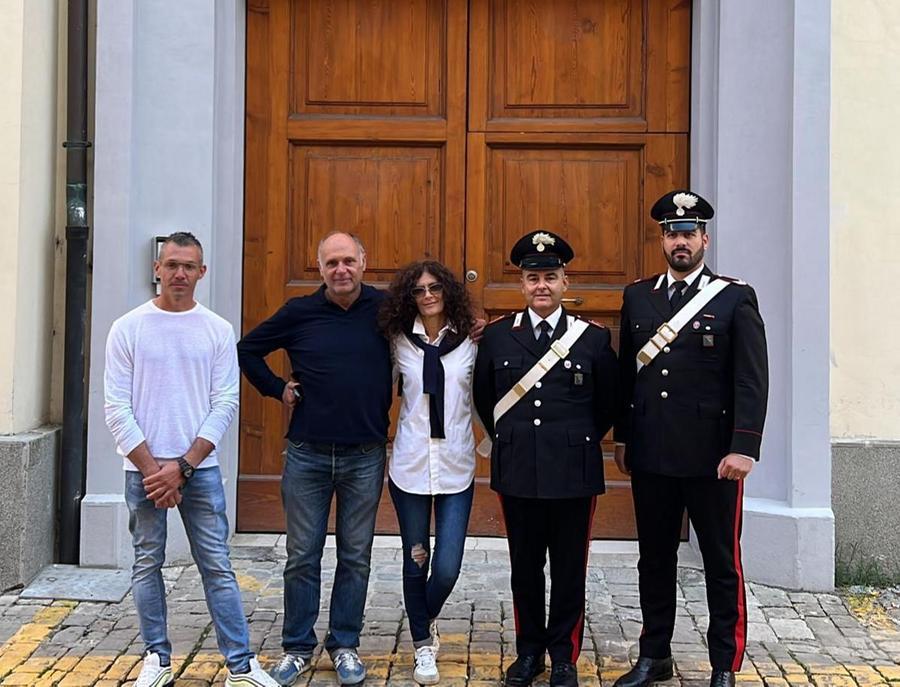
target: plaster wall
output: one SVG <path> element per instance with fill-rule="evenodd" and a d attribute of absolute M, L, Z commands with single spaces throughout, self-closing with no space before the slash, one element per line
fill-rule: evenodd
<path fill-rule="evenodd" d="M 0 227 L 0 293 L 4 293 L 4 325 L 0 330 L 0 434 L 15 434 L 39 426 L 47 419 L 49 411 L 54 264 L 57 140 L 57 3 L 52 0 L 17 1 L 0 4 L 0 62 L 5 66 L 0 72 L 0 144 L 0 204 L 4 212 L 4 221 Z"/>
<path fill-rule="evenodd" d="M 131 554 L 123 496 L 122 460 L 105 425 L 103 389 L 104 355 L 107 334 L 114 319 L 156 295 L 151 280 L 151 239 L 180 229 L 193 232 L 202 241 L 209 271 L 197 288 L 196 298 L 230 321 L 239 331 L 243 154 L 243 3 L 236 0 L 99 0 L 97 6 L 95 100 L 94 226 L 87 494 L 82 511 L 81 563 L 88 565 L 127 565 Z M 229 516 L 233 527 L 237 460 L 237 432 L 233 425 L 217 449 L 229 499 Z M 186 560 L 190 553 L 176 511 L 170 513 L 169 560 Z"/>
<path fill-rule="evenodd" d="M 900 4 L 892 0 L 833 0 L 832 118 L 831 137 L 833 179 L 831 194 L 831 380 L 832 386 L 831 435 L 839 441 L 900 440 L 900 358 L 896 353 L 896 342 L 900 334 L 900 322 L 892 315 L 900 310 L 900 291 L 896 285 L 900 267 L 900 194 L 900 138 L 895 133 L 900 116 Z"/>

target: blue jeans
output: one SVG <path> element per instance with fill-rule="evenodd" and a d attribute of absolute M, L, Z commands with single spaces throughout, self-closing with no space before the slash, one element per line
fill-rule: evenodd
<path fill-rule="evenodd" d="M 219 467 L 198 469 L 182 489 L 182 502 L 178 507 L 190 545 L 191 551 L 201 576 L 207 604 L 216 633 L 219 648 L 230 670 L 240 672 L 247 670 L 252 653 L 249 647 L 248 628 L 242 604 L 241 593 L 229 560 L 228 531 L 225 497 Z M 157 653 L 164 665 L 171 660 L 171 646 L 167 634 L 166 594 L 161 571 L 165 558 L 168 509 L 157 509 L 146 496 L 141 472 L 127 471 L 125 494 L 134 549 L 134 562 L 132 576 L 132 590 L 145 650 Z"/>
<path fill-rule="evenodd" d="M 386 448 L 383 443 L 355 445 L 326 445 L 289 442 L 281 485 L 282 496 L 287 525 L 287 560 L 284 572 L 284 616 L 282 642 L 284 651 L 306 657 L 310 657 L 318 641 L 313 627 L 318 617 L 321 589 L 321 564 L 332 497 L 336 494 L 336 526 L 337 562 L 330 604 L 329 629 L 325 641 L 326 651 L 358 647 L 364 612 L 376 515 L 383 484 Z"/>
<path fill-rule="evenodd" d="M 431 644 L 429 621 L 437 617 L 453 589 L 460 572 L 468 523 L 474 494 L 474 482 L 464 491 L 454 494 L 421 495 L 405 492 L 389 480 L 389 489 L 399 521 L 403 552 L 403 566 L 402 570 L 404 601 L 409 622 L 411 636 L 415 647 Z M 435 545 L 429 572 L 429 554 L 432 504 L 435 517 Z"/>

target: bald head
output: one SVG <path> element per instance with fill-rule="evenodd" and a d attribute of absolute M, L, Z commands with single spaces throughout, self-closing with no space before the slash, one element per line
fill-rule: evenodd
<path fill-rule="evenodd" d="M 362 277 L 366 266 L 366 254 L 361 241 L 353 235 L 345 232 L 334 231 L 323 238 L 318 246 L 318 261 L 320 272 L 325 283 L 327 296 L 333 301 L 347 307 L 358 297 L 361 290 Z"/>

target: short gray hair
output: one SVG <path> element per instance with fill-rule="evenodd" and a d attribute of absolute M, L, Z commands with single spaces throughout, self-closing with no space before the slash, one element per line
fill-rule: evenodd
<path fill-rule="evenodd" d="M 327 240 L 335 236 L 340 235 L 346 236 L 353 240 L 357 247 L 361 258 L 366 255 L 366 250 L 361 240 L 357 235 L 350 232 L 339 230 L 332 230 L 319 241 L 317 248 L 317 262 L 321 265 L 321 251 L 324 244 Z"/>
<path fill-rule="evenodd" d="M 166 237 L 160 246 L 159 254 L 162 255 L 163 249 L 167 244 L 172 243 L 181 247 L 194 246 L 199 249 L 201 257 L 201 264 L 203 261 L 203 248 L 200 241 L 195 235 L 190 232 L 184 231 L 176 231 Z"/>

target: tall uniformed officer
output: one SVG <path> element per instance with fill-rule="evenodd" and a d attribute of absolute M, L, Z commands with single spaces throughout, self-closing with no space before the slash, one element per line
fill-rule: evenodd
<path fill-rule="evenodd" d="M 511 559 L 511 584 L 515 609 L 517 658 L 506 671 L 505 684 L 510 687 L 526 687 L 545 669 L 544 654 L 548 652 L 552 663 L 551 686 L 577 686 L 576 662 L 581 648 L 584 623 L 586 566 L 591 524 L 597 495 L 604 492 L 604 473 L 600 441 L 611 426 L 616 410 L 617 367 L 608 329 L 571 316 L 560 304 L 569 283 L 563 268 L 575 255 L 564 239 L 550 232 L 538 231 L 524 236 L 514 245 L 509 259 L 522 270 L 521 285 L 527 308 L 487 326 L 478 351 L 474 374 L 474 397 L 476 408 L 493 442 L 491 458 L 491 488 L 500 493 Z M 545 560 L 549 550 L 552 578 L 549 617 L 545 619 Z"/>
<path fill-rule="evenodd" d="M 711 687 L 734 685 L 734 672 L 740 670 L 746 641 L 746 607 L 740 548 L 743 483 L 759 456 L 767 399 L 768 380 L 765 332 L 754 290 L 742 281 L 715 275 L 703 262 L 709 239 L 707 224 L 715 212 L 708 202 L 697 194 L 678 189 L 657 200 L 650 214 L 662 227 L 662 247 L 669 271 L 626 287 L 621 315 L 619 359 L 624 403 L 615 430 L 617 466 L 630 475 L 639 539 L 639 586 L 643 623 L 639 659 L 633 669 L 616 681 L 616 687 L 636 687 L 672 677 L 671 639 L 676 615 L 676 568 L 680 529 L 685 509 L 695 530 L 704 562 L 709 610 L 708 648 L 712 668 Z"/>

